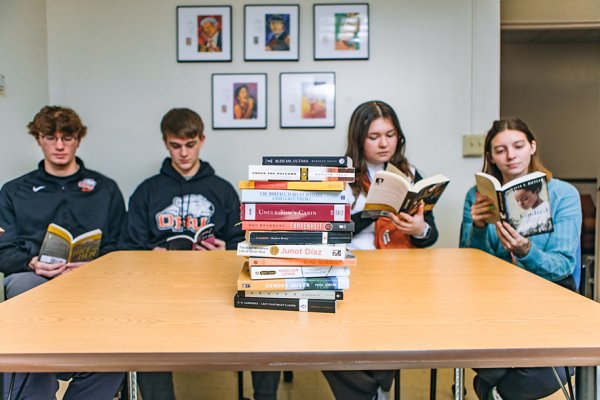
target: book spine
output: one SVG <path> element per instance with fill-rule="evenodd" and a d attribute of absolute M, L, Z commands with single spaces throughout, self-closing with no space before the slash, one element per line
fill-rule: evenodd
<path fill-rule="evenodd" d="M 257 189 L 243 189 L 241 195 L 241 201 L 247 203 L 339 203 L 343 204 L 348 203 L 348 195 L 344 192 L 320 191 L 281 190 Z"/>
<path fill-rule="evenodd" d="M 346 256 L 346 244 L 306 245 L 254 245 L 245 241 L 238 244 L 237 251 L 238 256 L 270 257 L 277 258 L 300 258 L 323 259 L 344 259 Z"/>
<path fill-rule="evenodd" d="M 325 221 L 346 222 L 350 221 L 350 204 L 298 204 L 294 203 L 290 204 L 284 203 L 241 203 L 241 221 L 253 220 L 260 221 Z"/>
<path fill-rule="evenodd" d="M 336 181 L 311 182 L 307 181 L 259 181 L 243 180 L 239 182 L 238 188 L 243 189 L 262 189 L 285 190 L 309 190 L 332 191 L 341 191 L 345 189 L 345 183 Z"/>
<path fill-rule="evenodd" d="M 353 182 L 355 175 L 355 168 L 322 167 L 316 166 L 308 167 L 280 165 L 275 166 L 249 165 L 248 178 L 250 180 L 263 181 L 267 180 L 282 181 L 330 181 Z"/>
<path fill-rule="evenodd" d="M 262 280 L 256 280 L 239 278 L 237 284 L 237 290 L 270 290 L 274 291 L 289 290 L 341 290 L 349 288 L 349 277 L 334 277 L 296 278 L 286 278 Z"/>
<path fill-rule="evenodd" d="M 247 231 L 259 230 L 263 231 L 267 230 L 284 231 L 307 231 L 350 232 L 354 232 L 355 228 L 354 222 L 314 222 L 292 221 L 242 221 L 242 230 Z"/>
<path fill-rule="evenodd" d="M 292 156 L 288 157 L 284 156 L 263 156 L 262 165 L 293 165 L 316 166 L 346 167 L 352 167 L 352 160 L 346 156 L 310 156 L 306 157 L 296 156 Z"/>
<path fill-rule="evenodd" d="M 251 298 L 245 297 L 241 297 L 236 294 L 234 297 L 234 307 L 239 308 L 264 309 L 309 312 L 336 313 L 336 300 L 330 300 L 308 299 L 274 298 L 266 297 L 268 298 L 255 297 Z"/>
<path fill-rule="evenodd" d="M 305 245 L 312 244 L 331 244 L 350 243 L 352 239 L 352 233 L 348 232 L 304 232 L 300 231 L 292 232 L 264 231 L 248 231 L 248 241 L 252 244 L 272 245 L 283 244 Z"/>
<path fill-rule="evenodd" d="M 282 266 L 253 266 L 249 268 L 251 279 L 267 279 L 290 278 L 311 278 L 315 277 L 342 276 L 350 276 L 350 269 L 347 267 L 330 267 L 324 266 L 320 267 Z"/>
<path fill-rule="evenodd" d="M 301 290 L 279 291 L 255 291 L 251 290 L 247 291 L 242 290 L 238 291 L 238 297 L 258 297 L 281 298 L 310 299 L 333 300 L 343 300 L 344 291 L 340 290 Z"/>
<path fill-rule="evenodd" d="M 281 258 L 259 257 L 250 257 L 248 261 L 250 266 L 260 265 L 263 266 L 328 266 L 356 266 L 356 259 L 354 257 L 336 260 L 329 260 L 315 259 Z"/>

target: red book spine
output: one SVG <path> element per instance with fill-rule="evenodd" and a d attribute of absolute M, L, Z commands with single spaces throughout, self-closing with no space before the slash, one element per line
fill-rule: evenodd
<path fill-rule="evenodd" d="M 252 220 L 261 221 L 332 221 L 345 222 L 350 221 L 350 204 L 309 204 L 305 203 L 301 204 L 261 203 L 242 203 L 241 208 L 241 221 L 248 221 Z"/>

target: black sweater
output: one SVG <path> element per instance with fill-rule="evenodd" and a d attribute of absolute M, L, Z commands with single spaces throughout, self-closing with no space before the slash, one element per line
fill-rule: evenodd
<path fill-rule="evenodd" d="M 225 241 L 227 249 L 236 249 L 238 243 L 245 239 L 239 223 L 240 217 L 240 205 L 237 193 L 231 184 L 216 175 L 209 163 L 202 161 L 198 172 L 189 179 L 184 178 L 172 166 L 170 158 L 166 158 L 158 175 L 151 177 L 140 184 L 129 200 L 129 218 L 122 248 L 136 250 L 149 249 L 166 246 L 166 239 L 177 234 L 188 234 L 192 236 L 200 227 L 213 222 L 215 237 Z"/>
<path fill-rule="evenodd" d="M 49 223 L 54 223 L 64 227 L 75 237 L 88 231 L 99 228 L 103 234 L 100 249 L 101 255 L 117 249 L 119 237 L 126 218 L 126 213 L 123 197 L 116 183 L 109 178 L 97 172 L 86 169 L 82 161 L 77 158 L 79 169 L 75 174 L 65 177 L 59 177 L 48 174 L 44 169 L 44 161 L 39 162 L 38 169 L 5 184 L 0 192 L 0 225 L 6 232 L 0 238 L 0 271 L 7 275 L 28 270 L 27 263 L 38 254 Z"/>

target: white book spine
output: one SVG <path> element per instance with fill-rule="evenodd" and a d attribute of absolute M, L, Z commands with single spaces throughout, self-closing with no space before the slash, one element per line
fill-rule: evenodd
<path fill-rule="evenodd" d="M 328 203 L 332 204 L 337 203 L 348 204 L 348 197 L 345 192 L 288 190 L 276 190 L 254 189 L 242 189 L 241 201 L 245 203 Z"/>
<path fill-rule="evenodd" d="M 260 257 L 283 258 L 300 258 L 323 259 L 346 259 L 346 244 L 301 245 L 254 245 L 250 244 L 246 241 L 238 243 L 237 252 L 238 256 Z"/>
<path fill-rule="evenodd" d="M 318 277 L 337 276 L 350 276 L 350 268 L 346 267 L 321 266 L 315 267 L 285 266 L 274 266 L 270 267 L 266 266 L 250 266 L 250 273 L 251 279 L 265 279 L 288 278 Z"/>

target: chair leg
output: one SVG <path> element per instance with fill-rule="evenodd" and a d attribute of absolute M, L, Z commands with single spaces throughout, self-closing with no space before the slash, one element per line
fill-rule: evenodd
<path fill-rule="evenodd" d="M 243 372 L 244 371 L 239 371 L 237 372 L 238 380 L 238 400 L 244 400 L 244 395 L 243 397 L 244 391 L 244 387 L 243 389 L 244 384 L 243 379 L 244 381 Z"/>
<path fill-rule="evenodd" d="M 400 370 L 396 370 L 395 376 L 394 393 L 394 399 L 396 400 L 400 400 L 400 393 L 401 379 Z"/>
<path fill-rule="evenodd" d="M 561 388 L 566 400 L 574 400 L 569 395 L 566 388 L 565 388 L 555 367 L 552 367 L 552 370 L 556 379 L 558 382 L 560 388 Z M 569 376 L 569 374 L 566 375 Z"/>
<path fill-rule="evenodd" d="M 430 400 L 435 400 L 436 398 L 437 384 L 437 369 L 431 369 L 430 372 Z"/>
<path fill-rule="evenodd" d="M 293 371 L 283 371 L 283 379 L 285 383 L 289 383 L 293 381 Z"/>

